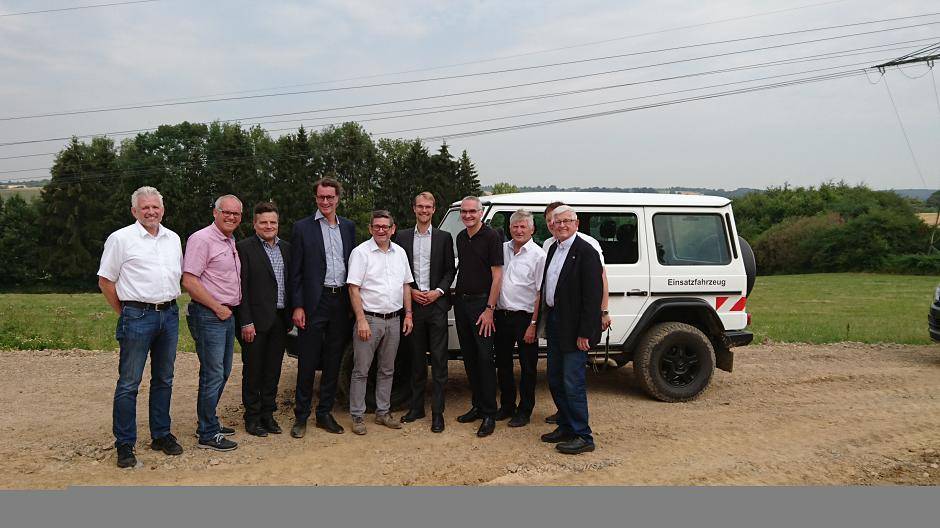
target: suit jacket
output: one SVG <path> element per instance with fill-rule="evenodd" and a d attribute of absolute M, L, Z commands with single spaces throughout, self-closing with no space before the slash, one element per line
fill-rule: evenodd
<path fill-rule="evenodd" d="M 265 332 L 272 326 L 277 315 L 277 284 L 274 269 L 258 235 L 253 234 L 236 244 L 241 266 L 242 301 L 239 307 L 237 318 L 240 327 L 253 323 L 257 332 Z M 289 284 L 288 280 L 290 264 L 290 244 L 279 239 L 278 246 L 284 262 L 285 307 L 289 307 Z"/>
<path fill-rule="evenodd" d="M 430 279 L 429 284 L 431 289 L 439 288 L 445 293 L 434 304 L 445 312 L 450 309 L 451 303 L 449 292 L 456 274 L 453 239 L 450 233 L 436 228 L 431 228 L 430 266 Z M 395 233 L 395 242 L 405 250 L 409 264 L 412 269 L 412 275 L 415 273 L 413 258 L 415 227 Z M 417 282 L 412 282 L 411 286 L 417 289 Z"/>
<path fill-rule="evenodd" d="M 325 246 L 319 222 L 312 215 L 295 223 L 292 230 L 291 249 L 291 260 L 289 270 L 289 304 L 292 309 L 299 307 L 304 308 L 308 317 L 318 305 L 323 289 L 326 272 Z M 349 256 L 355 245 L 355 224 L 348 219 L 337 216 L 343 245 L 343 255 L 344 263 L 348 269 Z"/>
<path fill-rule="evenodd" d="M 562 268 L 555 290 L 554 308 L 557 324 L 557 334 L 560 341 L 562 350 L 577 350 L 577 337 L 587 337 L 592 347 L 600 341 L 601 333 L 600 328 L 601 306 L 603 285 L 602 280 L 602 267 L 598 253 L 591 245 L 579 237 L 575 237 Z M 549 250 L 546 261 L 543 282 L 541 292 L 546 292 L 547 271 L 557 249 L 557 244 L 553 244 Z M 546 300 L 543 296 L 539 319 L 543 319 L 547 309 Z"/>

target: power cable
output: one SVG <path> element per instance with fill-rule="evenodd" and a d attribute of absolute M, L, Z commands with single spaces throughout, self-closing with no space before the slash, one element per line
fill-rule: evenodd
<path fill-rule="evenodd" d="M 157 2 L 161 0 L 137 0 L 135 1 L 129 1 L 108 3 L 60 8 L 21 12 L 0 14 L 0 17 L 8 17 L 58 12 L 81 10 L 97 8 L 123 6 L 136 4 Z"/>
<path fill-rule="evenodd" d="M 309 90 L 195 100 L 176 102 L 124 106 L 16 116 L 0 116 L 0 121 L 9 121 L 53 117 L 57 117 L 153 108 L 278 97 L 296 95 L 303 95 L 406 85 L 481 76 L 568 65 L 596 60 L 625 57 L 643 53 L 637 52 L 628 54 L 516 68 L 429 78 Z M 940 24 L 940 20 L 923 23 L 868 31 L 735 51 L 651 64 L 531 82 L 435 96 L 434 98 L 451 97 L 476 93 L 491 92 L 516 88 L 612 74 L 695 61 L 726 57 L 740 54 L 822 42 L 912 28 Z M 403 101 L 412 101 L 421 99 L 409 99 Z"/>
<path fill-rule="evenodd" d="M 907 133 L 893 96 L 887 80 L 887 76 L 883 76 L 884 83 L 890 101 L 901 129 L 901 131 L 906 143 L 917 173 L 925 187 L 929 187 L 923 174 L 919 163 Z"/>

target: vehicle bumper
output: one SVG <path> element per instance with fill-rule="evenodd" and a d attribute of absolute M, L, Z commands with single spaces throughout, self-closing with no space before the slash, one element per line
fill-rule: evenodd
<path fill-rule="evenodd" d="M 749 345 L 753 340 L 753 333 L 748 331 L 740 330 L 736 331 L 724 331 L 724 338 L 729 348 Z"/>
<path fill-rule="evenodd" d="M 931 339 L 940 343 L 940 303 L 935 303 L 932 304 L 928 318 L 929 332 Z"/>

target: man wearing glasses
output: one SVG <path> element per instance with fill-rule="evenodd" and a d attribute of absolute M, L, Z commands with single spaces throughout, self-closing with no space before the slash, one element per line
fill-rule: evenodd
<path fill-rule="evenodd" d="M 460 216 L 466 228 L 456 235 L 456 243 L 459 262 L 454 304 L 455 320 L 462 356 L 472 390 L 472 406 L 470 410 L 457 418 L 457 422 L 468 423 L 483 419 L 476 436 L 484 437 L 494 433 L 497 410 L 496 405 L 496 373 L 494 359 L 494 315 L 501 285 L 503 258 L 502 238 L 499 233 L 482 223 L 483 209 L 480 199 L 469 195 L 461 201 Z"/>
<path fill-rule="evenodd" d="M 413 278 L 404 249 L 390 240 L 396 228 L 390 213 L 385 210 L 373 211 L 369 230 L 373 237 L 358 246 L 351 253 L 347 280 L 352 308 L 356 319 L 356 326 L 353 338 L 354 364 L 351 377 L 349 402 L 353 433 L 360 435 L 367 434 L 364 420 L 367 379 L 373 360 L 377 361 L 375 396 L 376 404 L 375 423 L 394 429 L 401 429 L 402 425 L 390 414 L 390 400 L 396 357 L 401 335 L 408 335 L 412 329 L 411 283 Z M 401 312 L 404 307 L 404 318 Z"/>
<path fill-rule="evenodd" d="M 292 230 L 291 251 L 288 288 L 293 322 L 298 329 L 298 371 L 296 384 L 295 421 L 290 434 L 295 438 L 303 438 L 311 411 L 315 374 L 318 367 L 322 370 L 316 414 L 316 426 L 333 434 L 340 434 L 345 431 L 336 421 L 332 414 L 342 353 L 351 331 L 350 302 L 346 286 L 348 261 L 355 241 L 355 227 L 353 222 L 336 214 L 336 210 L 342 195 L 342 185 L 334 178 L 322 178 L 315 183 L 317 213 L 295 223 Z"/>
<path fill-rule="evenodd" d="M 215 201 L 213 212 L 214 223 L 192 234 L 187 241 L 182 270 L 182 284 L 193 300 L 187 307 L 187 323 L 194 341 L 200 363 L 199 386 L 197 404 L 198 427 L 197 432 L 199 439 L 197 447 L 228 452 L 237 448 L 237 443 L 227 439 L 225 435 L 234 434 L 234 430 L 222 427 L 216 412 L 223 390 L 231 372 L 236 328 L 234 313 L 241 301 L 240 263 L 233 234 L 241 222 L 242 203 L 235 195 L 225 195 Z"/>

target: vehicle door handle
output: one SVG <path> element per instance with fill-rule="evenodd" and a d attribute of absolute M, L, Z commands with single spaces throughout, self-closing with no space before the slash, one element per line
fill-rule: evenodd
<path fill-rule="evenodd" d="M 634 289 L 627 292 L 626 291 L 626 296 L 646 296 L 648 295 L 648 291 L 636 289 Z"/>

